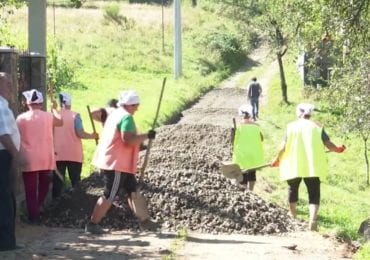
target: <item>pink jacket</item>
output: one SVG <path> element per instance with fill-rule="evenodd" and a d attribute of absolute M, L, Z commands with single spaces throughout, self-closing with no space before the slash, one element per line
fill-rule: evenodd
<path fill-rule="evenodd" d="M 30 171 L 51 170 L 55 168 L 53 140 L 53 114 L 40 110 L 30 110 L 19 115 L 16 120 L 21 136 L 21 145 L 20 150 L 25 156 L 27 163 L 23 170 L 24 172 Z"/>
<path fill-rule="evenodd" d="M 54 127 L 54 141 L 55 157 L 56 161 L 69 161 L 78 162 L 82 163 L 83 159 L 83 151 L 81 139 L 77 135 L 75 129 L 75 120 L 77 113 L 67 109 L 62 109 L 61 114 L 63 121 L 63 125 L 60 127 Z"/>

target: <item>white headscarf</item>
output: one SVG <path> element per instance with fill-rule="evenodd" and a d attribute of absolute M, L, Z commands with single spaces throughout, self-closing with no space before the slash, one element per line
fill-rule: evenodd
<path fill-rule="evenodd" d="M 239 115 L 242 116 L 246 115 L 247 113 L 250 116 L 252 116 L 253 112 L 253 110 L 252 106 L 248 104 L 245 104 L 239 107 Z"/>
<path fill-rule="evenodd" d="M 38 104 L 43 103 L 43 97 L 42 93 L 35 89 L 33 89 L 26 91 L 22 92 L 23 95 L 26 99 L 26 103 L 29 104 Z"/>
<path fill-rule="evenodd" d="M 314 105 L 306 103 L 302 103 L 297 105 L 296 112 L 297 117 L 300 118 L 304 116 L 311 115 L 312 115 L 314 109 Z"/>
<path fill-rule="evenodd" d="M 68 93 L 62 92 L 60 93 L 61 103 L 68 106 L 71 106 L 71 97 Z"/>
<path fill-rule="evenodd" d="M 130 105 L 139 104 L 140 102 L 140 100 L 138 94 L 133 90 L 126 90 L 128 91 L 124 91 L 120 92 L 118 103 L 118 105 Z"/>

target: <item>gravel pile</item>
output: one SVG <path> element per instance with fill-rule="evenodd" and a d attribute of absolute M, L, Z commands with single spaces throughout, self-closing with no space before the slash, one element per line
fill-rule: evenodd
<path fill-rule="evenodd" d="M 274 204 L 267 202 L 256 195 L 233 184 L 220 173 L 220 165 L 222 161 L 230 160 L 230 129 L 221 126 L 176 124 L 165 126 L 160 129 L 151 149 L 150 158 L 146 173 L 145 185 L 142 190 L 149 203 L 149 209 L 152 215 L 161 225 L 163 230 L 177 230 L 185 226 L 188 230 L 210 233 L 268 234 L 292 231 L 300 229 L 301 225 L 287 215 L 287 211 Z M 79 187 L 66 193 L 57 201 L 47 208 L 42 218 L 43 223 L 49 226 L 72 227 L 82 228 L 89 217 L 97 199 L 102 194 L 103 180 L 99 173 L 94 173 L 88 178 L 84 179 Z M 125 203 L 114 203 L 117 205 L 111 209 L 102 223 L 105 228 L 138 230 L 138 224 Z"/>

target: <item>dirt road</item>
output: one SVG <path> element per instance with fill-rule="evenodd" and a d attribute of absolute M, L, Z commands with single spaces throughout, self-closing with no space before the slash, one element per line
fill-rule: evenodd
<path fill-rule="evenodd" d="M 111 232 L 106 235 L 97 236 L 91 235 L 86 235 L 82 229 L 60 228 L 51 228 L 43 226 L 22 225 L 18 227 L 17 234 L 18 244 L 23 247 L 22 249 L 8 252 L 0 252 L 0 259 L 18 260 L 29 259 L 115 259 L 119 260 L 132 259 L 161 259 L 162 256 L 170 253 L 171 243 L 175 237 L 175 233 L 153 233 L 137 232 L 119 231 Z"/>
<path fill-rule="evenodd" d="M 53 228 L 42 226 L 31 226 L 22 224 L 18 225 L 17 236 L 18 242 L 24 248 L 13 252 L 0 253 L 0 259 L 160 259 L 165 255 L 171 254 L 174 259 L 305 259 L 337 259 L 348 258 L 352 256 L 351 248 L 331 238 L 325 238 L 317 233 L 307 232 L 284 233 L 284 235 L 264 236 L 259 236 L 236 234 L 210 234 L 191 232 L 187 235 L 187 240 L 180 249 L 173 246 L 177 236 L 172 232 L 145 233 L 136 231 L 116 231 L 100 236 L 85 235 L 81 228 Z M 214 125 L 232 127 L 231 117 L 237 117 L 237 108 L 246 101 L 243 90 L 235 88 L 235 83 L 244 72 L 241 71 L 223 83 L 221 87 L 206 94 L 194 106 L 183 112 L 183 116 L 178 124 L 193 124 Z M 276 64 L 271 63 L 259 78 L 264 88 L 265 94 L 271 79 L 277 72 Z M 254 64 L 261 64 L 266 60 L 266 50 L 260 49 L 251 58 Z M 153 153 L 165 153 L 163 147 L 153 147 Z M 265 96 L 261 103 L 267 102 L 267 96 Z M 158 216 L 164 218 L 164 210 Z M 173 212 L 170 207 L 165 213 Z"/>
<path fill-rule="evenodd" d="M 177 259 L 185 260 L 190 259 L 207 259 L 211 260 L 218 259 L 344 259 L 349 258 L 353 255 L 347 244 L 339 243 L 335 239 L 327 237 L 325 238 L 318 233 L 312 232 L 295 232 L 277 236 L 268 236 L 232 235 L 218 235 L 191 233 L 184 247 L 177 255 Z M 235 89 L 235 84 L 239 79 L 243 72 L 242 71 L 237 73 L 222 84 L 221 88 L 212 91 L 203 96 L 193 107 L 183 112 L 184 116 L 179 123 L 190 124 L 194 123 L 199 124 L 203 124 L 226 125 L 231 127 L 231 117 L 237 117 L 237 110 L 240 105 L 246 102 L 246 93 L 240 96 L 241 92 Z M 267 68 L 258 79 L 263 87 L 263 95 L 260 103 L 262 108 L 268 102 L 268 98 L 266 94 L 271 80 L 278 72 L 278 67 L 276 62 L 272 62 L 265 67 Z M 258 64 L 262 65 L 264 61 L 268 60 L 266 49 L 260 48 L 251 58 L 254 64 Z"/>
<path fill-rule="evenodd" d="M 322 260 L 329 259 L 347 259 L 351 257 L 351 253 L 345 244 L 341 244 L 330 238 L 324 238 L 317 233 L 307 232 L 301 232 L 297 233 L 291 233 L 285 236 L 261 236 L 239 235 L 223 235 L 195 234 L 190 234 L 184 248 L 178 252 L 176 259 L 182 260 L 199 259 L 205 260 L 228 259 L 244 259 L 253 260 L 261 259 L 265 260 L 310 259 L 318 259 Z"/>

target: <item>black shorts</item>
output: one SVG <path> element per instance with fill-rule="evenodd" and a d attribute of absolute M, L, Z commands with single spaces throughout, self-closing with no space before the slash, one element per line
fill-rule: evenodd
<path fill-rule="evenodd" d="M 247 172 L 243 174 L 243 182 L 242 180 L 241 184 L 247 184 L 249 182 L 254 181 L 255 183 L 256 179 L 256 170 L 251 170 L 253 171 L 247 171 Z"/>
<path fill-rule="evenodd" d="M 104 197 L 109 201 L 113 202 L 113 201 L 115 197 L 120 191 L 126 192 L 130 197 L 132 192 L 136 192 L 137 190 L 138 185 L 135 174 L 120 172 L 116 172 L 112 170 L 103 170 L 100 172 L 104 174 L 104 181 L 105 185 L 104 190 Z"/>
<path fill-rule="evenodd" d="M 309 204 L 314 204 L 319 205 L 320 203 L 320 181 L 319 177 L 307 177 L 303 179 L 306 185 L 309 197 Z M 298 196 L 299 186 L 302 179 L 303 178 L 296 178 L 287 181 L 288 185 L 288 199 L 289 203 L 296 203 L 298 200 Z"/>

